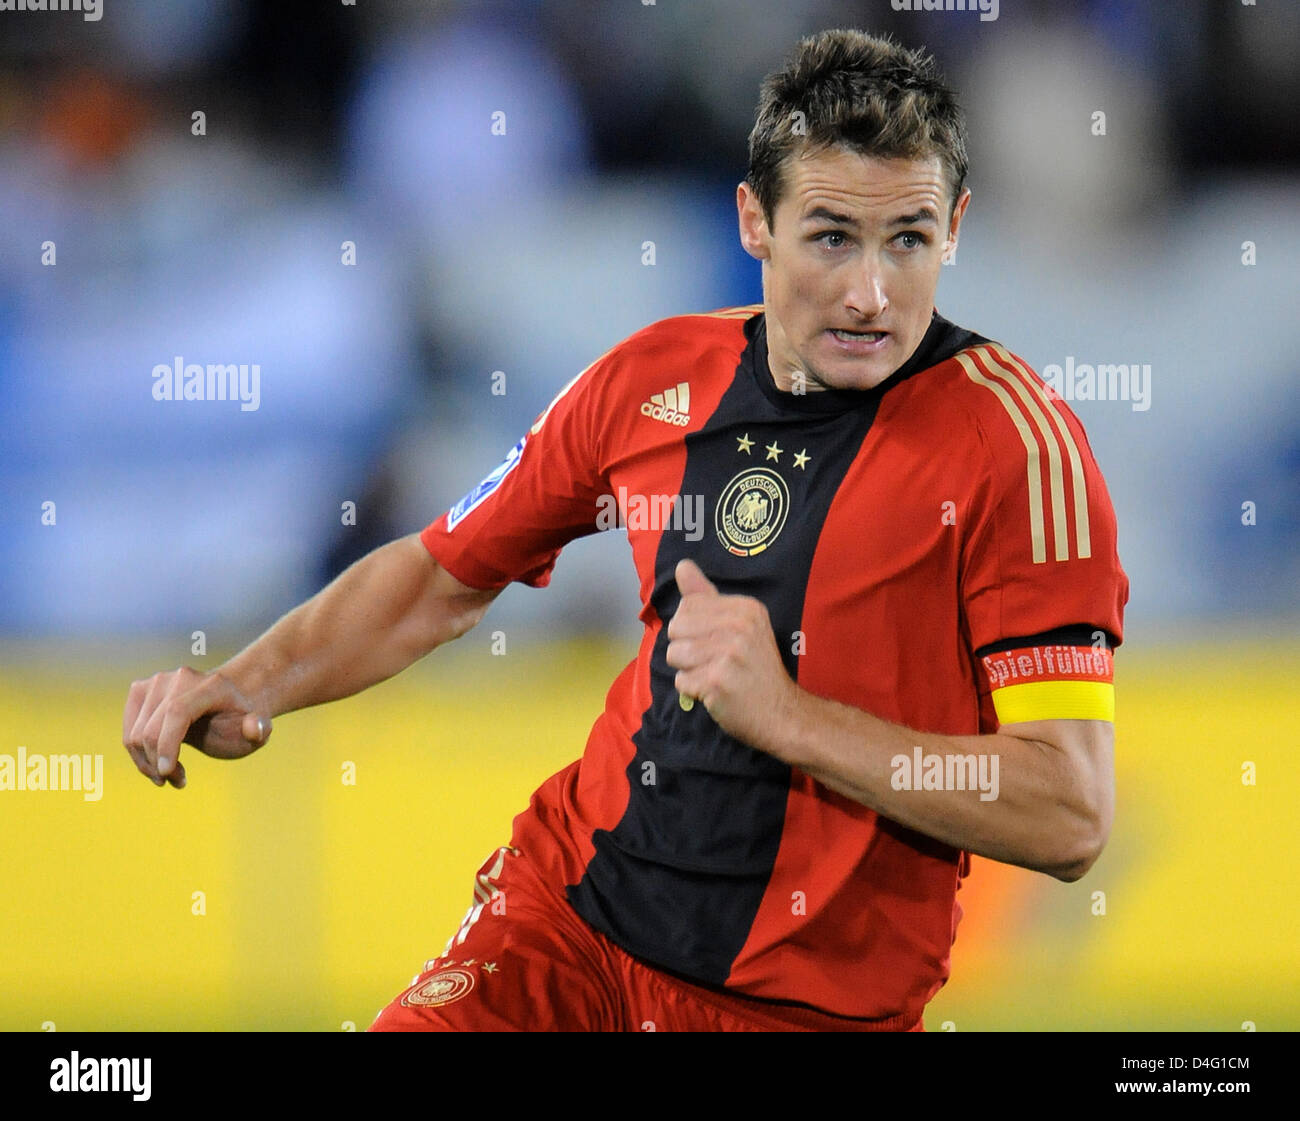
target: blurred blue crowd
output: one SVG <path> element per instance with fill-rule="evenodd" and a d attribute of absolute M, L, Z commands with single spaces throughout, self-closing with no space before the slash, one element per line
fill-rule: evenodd
<path fill-rule="evenodd" d="M 1038 368 L 1121 363 L 1150 370 L 1147 400 L 1073 401 L 1112 489 L 1133 593 L 1129 621 L 1152 629 L 1240 618 L 1261 627 L 1300 609 L 1300 425 L 1292 271 L 1300 256 L 1297 103 L 1300 6 L 1088 0 L 1001 3 L 996 21 L 965 11 L 902 12 L 889 0 L 571 0 L 498 2 L 106 0 L 99 22 L 66 13 L 0 13 L 0 636 L 111 636 L 202 629 L 237 645 L 371 548 L 428 524 L 496 464 L 559 387 L 618 340 L 660 317 L 760 300 L 759 269 L 737 243 L 734 197 L 760 82 L 803 33 L 854 25 L 932 49 L 961 94 L 971 121 L 972 204 L 955 264 L 944 271 L 938 306 L 952 320 L 1003 342 Z M 500 619 L 574 629 L 634 627 L 636 585 L 616 534 L 572 546 L 547 594 L 512 592 L 493 610 Z M 211 398 L 232 366 L 258 396 Z"/>

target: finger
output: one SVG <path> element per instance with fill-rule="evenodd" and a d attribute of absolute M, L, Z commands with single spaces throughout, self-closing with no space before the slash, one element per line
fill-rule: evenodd
<path fill-rule="evenodd" d="M 676 565 L 675 576 L 679 591 L 682 597 L 693 594 L 708 594 L 719 595 L 718 589 L 705 575 L 696 563 L 688 559 L 683 559 Z"/>
<path fill-rule="evenodd" d="M 702 657 L 702 652 L 698 643 L 688 639 L 676 639 L 668 643 L 665 652 L 665 659 L 670 667 L 681 670 L 689 670 L 698 665 Z"/>
<path fill-rule="evenodd" d="M 703 699 L 704 683 L 699 677 L 697 672 L 682 670 L 675 675 L 674 683 L 679 695 L 679 702 L 684 711 L 689 711 L 693 707 L 694 703 Z"/>
<path fill-rule="evenodd" d="M 258 746 L 264 745 L 272 731 L 272 722 L 270 718 L 256 713 L 248 713 L 244 718 L 241 727 L 241 733 L 247 741 Z"/>
<path fill-rule="evenodd" d="M 159 705 L 166 691 L 163 675 L 158 674 L 145 683 L 144 698 L 139 708 L 129 736 L 129 743 L 144 747 L 146 734 L 149 723 L 153 720 Z"/>
<path fill-rule="evenodd" d="M 151 780 L 156 785 L 162 785 L 164 780 L 157 775 L 141 747 L 134 745 L 128 745 L 127 750 L 140 773 Z"/>
<path fill-rule="evenodd" d="M 123 716 L 123 744 L 128 745 L 131 739 L 130 734 L 143 706 L 147 692 L 147 682 L 142 680 L 133 681 L 129 689 Z"/>
<path fill-rule="evenodd" d="M 157 735 L 156 766 L 159 775 L 167 776 L 179 762 L 179 750 L 184 737 L 190 726 L 201 712 L 191 718 L 188 708 L 182 703 L 173 702 L 164 712 L 163 719 Z"/>
<path fill-rule="evenodd" d="M 668 623 L 668 635 L 671 640 L 690 636 L 697 637 L 710 633 L 724 624 L 729 615 L 729 600 L 709 595 L 690 595 L 682 598 Z"/>
<path fill-rule="evenodd" d="M 177 760 L 165 780 L 177 789 L 183 789 L 186 785 L 187 780 L 184 766 Z"/>
<path fill-rule="evenodd" d="M 157 735 L 155 756 L 159 775 L 167 775 L 176 762 L 184 737 L 195 720 L 211 711 L 228 696 L 229 686 L 219 677 L 207 677 L 193 688 L 174 697 L 164 705 L 163 718 Z"/>

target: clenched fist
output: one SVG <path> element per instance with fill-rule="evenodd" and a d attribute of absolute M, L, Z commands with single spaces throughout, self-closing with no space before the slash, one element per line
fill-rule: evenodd
<path fill-rule="evenodd" d="M 797 700 L 798 688 L 782 663 L 766 606 L 754 597 L 721 594 L 692 560 L 681 560 L 674 573 L 682 599 L 668 627 L 667 663 L 677 671 L 675 683 L 680 695 L 701 700 L 712 718 L 729 734 L 757 749 L 778 755 L 783 735 L 782 722 Z"/>

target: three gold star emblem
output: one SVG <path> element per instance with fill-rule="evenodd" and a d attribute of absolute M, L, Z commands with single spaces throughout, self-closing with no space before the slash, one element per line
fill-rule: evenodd
<path fill-rule="evenodd" d="M 756 442 L 746 433 L 737 438 L 737 452 L 752 455 L 752 448 Z M 776 441 L 764 446 L 767 453 L 765 461 L 773 461 L 779 464 L 781 455 L 786 450 L 780 448 Z M 811 459 L 805 448 L 794 454 L 793 466 L 803 470 Z"/>

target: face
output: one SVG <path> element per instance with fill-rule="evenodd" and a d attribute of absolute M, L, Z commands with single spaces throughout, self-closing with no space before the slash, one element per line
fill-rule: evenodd
<path fill-rule="evenodd" d="M 825 389 L 867 389 L 876 386 L 907 362 L 928 329 L 943 258 L 955 250 L 959 225 L 971 195 L 964 189 L 950 215 L 950 189 L 939 157 L 917 160 L 867 158 L 841 146 L 806 157 L 788 157 L 784 169 L 784 191 L 770 229 L 754 192 L 743 182 L 737 192 L 741 240 L 746 250 L 761 262 L 771 372 L 779 389 L 798 392 Z"/>

